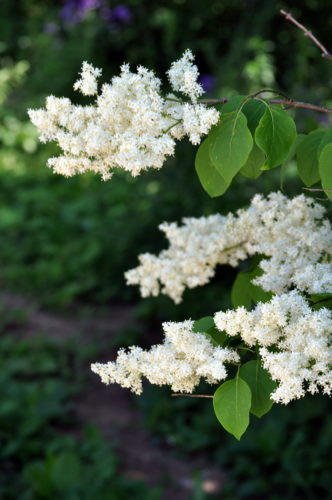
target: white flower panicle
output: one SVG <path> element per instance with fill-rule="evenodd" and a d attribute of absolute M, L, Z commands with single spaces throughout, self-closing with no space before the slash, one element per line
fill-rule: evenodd
<path fill-rule="evenodd" d="M 325 308 L 313 311 L 308 303 L 298 291 L 294 290 L 288 293 L 273 297 L 269 303 L 259 303 L 253 311 L 248 311 L 241 306 L 234 311 L 218 312 L 214 317 L 217 328 L 231 336 L 239 335 L 248 346 L 259 345 L 259 353 L 262 358 L 264 368 L 268 370 L 274 380 L 278 382 L 278 387 L 270 397 L 276 402 L 286 404 L 295 399 L 303 397 L 306 392 L 315 393 L 321 389 L 323 393 L 330 395 L 332 390 L 332 312 Z"/>
<path fill-rule="evenodd" d="M 97 78 L 102 75 L 102 70 L 94 67 L 90 64 L 85 61 L 82 66 L 81 79 L 77 80 L 74 85 L 74 90 L 79 90 L 83 95 L 88 96 L 96 95 L 98 87 L 97 82 Z"/>
<path fill-rule="evenodd" d="M 227 374 L 224 363 L 239 362 L 239 357 L 236 351 L 226 348 L 214 347 L 208 338 L 202 333 L 196 333 L 192 332 L 193 321 L 188 320 L 181 323 L 175 323 L 171 322 L 163 324 L 165 338 L 163 344 L 153 346 L 147 351 L 135 346 L 130 347 L 129 351 L 120 350 L 116 361 L 105 364 L 96 363 L 91 366 L 93 372 L 97 373 L 105 384 L 117 383 L 126 388 L 130 388 L 134 392 L 138 394 L 142 393 L 142 377 L 146 377 L 152 384 L 161 385 L 170 385 L 173 391 L 192 392 L 203 377 L 208 383 L 216 383 L 226 378 Z"/>
<path fill-rule="evenodd" d="M 332 312 L 325 308 L 313 311 L 308 303 L 298 291 L 295 290 L 272 298 L 270 302 L 258 304 L 252 311 L 247 311 L 244 307 L 214 314 L 216 327 L 231 337 L 239 335 L 245 344 L 250 347 L 257 345 L 263 366 L 278 384 L 271 397 L 277 403 L 287 404 L 292 400 L 301 398 L 308 392 L 313 394 L 319 391 L 329 395 L 332 391 Z M 127 353 L 123 348 L 119 351 L 116 361 L 104 364 L 96 363 L 91 366 L 92 370 L 99 375 L 105 384 L 116 383 L 138 394 L 142 393 L 142 377 L 146 377 L 154 385 L 169 385 L 173 391 L 193 392 L 202 378 L 213 385 L 227 377 L 226 363 L 240 363 L 240 357 L 235 348 L 214 347 L 206 335 L 193 332 L 193 322 L 189 320 L 181 323 L 163 323 L 165 338 L 162 344 L 153 346 L 147 351 L 135 346 L 130 347 Z"/>
<path fill-rule="evenodd" d="M 332 293 L 332 232 L 329 222 L 323 218 L 325 210 L 319 204 L 302 195 L 290 200 L 280 193 L 272 193 L 266 199 L 256 194 L 248 208 L 226 216 L 214 215 L 207 217 L 184 219 L 183 226 L 165 223 L 160 226 L 171 245 L 158 256 L 142 254 L 139 267 L 126 273 L 127 283 L 140 285 L 142 296 L 157 295 L 161 292 L 170 296 L 175 302 L 180 302 L 184 289 L 206 284 L 213 275 L 216 265 L 227 263 L 234 266 L 240 261 L 256 253 L 267 256 L 260 263 L 263 273 L 254 283 L 275 294 L 269 302 L 259 303 L 251 312 L 243 307 L 216 314 L 214 320 L 217 328 L 230 337 L 239 336 L 245 347 L 257 347 L 263 366 L 278 384 L 271 396 L 275 402 L 286 404 L 309 393 L 321 392 L 330 395 L 332 391 L 332 311 L 326 308 L 312 309 L 303 294 Z M 236 348 L 214 347 L 205 335 L 192 332 L 193 322 L 187 321 L 181 323 L 164 323 L 165 342 L 146 351 L 134 346 L 127 352 L 121 350 L 116 361 L 105 365 L 95 364 L 92 369 L 100 375 L 105 383 L 116 382 L 138 393 L 142 391 L 142 375 L 156 385 L 169 384 L 174 391 L 192 392 L 202 376 L 211 384 L 226 378 L 225 363 L 238 363 L 240 359 Z"/>
<path fill-rule="evenodd" d="M 181 59 L 172 65 L 173 90 L 184 93 L 185 101 L 174 95 L 161 97 L 161 81 L 152 72 L 142 66 L 138 67 L 135 74 L 126 63 L 122 66 L 120 75 L 103 85 L 98 96 L 97 78 L 101 75 L 101 71 L 86 62 L 83 63 L 81 77 L 74 85 L 75 89 L 88 96 L 96 95 L 94 104 L 84 106 L 74 105 L 69 99 L 50 96 L 46 99 L 46 109 L 29 110 L 30 119 L 38 129 L 41 142 L 56 141 L 64 153 L 61 156 L 49 159 L 48 164 L 55 172 L 68 176 L 88 171 L 99 172 L 105 180 L 110 178 L 112 169 L 119 167 L 129 172 L 134 176 L 149 168 L 160 169 L 168 156 L 174 155 L 175 140 L 181 140 L 186 134 L 193 144 L 198 144 L 202 138 L 219 119 L 219 112 L 214 108 L 209 108 L 196 102 L 203 90 L 197 82 L 198 70 L 192 63 L 193 56 L 189 50 Z"/>
<path fill-rule="evenodd" d="M 190 49 L 186 50 L 181 59 L 172 63 L 171 67 L 167 72 L 170 83 L 174 91 L 178 91 L 189 97 L 194 103 L 204 92 L 203 87 L 197 81 L 199 75 L 198 68 L 193 63 L 194 57 Z"/>
<path fill-rule="evenodd" d="M 223 216 L 218 214 L 199 218 L 184 218 L 182 227 L 172 223 L 164 223 L 160 225 L 170 243 L 169 248 L 163 251 L 157 256 L 147 253 L 139 256 L 140 265 L 124 274 L 129 285 L 139 285 L 143 297 L 165 293 L 178 304 L 186 287 L 191 288 L 205 284 L 213 277 L 217 264 L 226 264 L 236 266 L 241 261 L 254 254 L 262 254 L 267 257 L 259 262 L 264 274 L 254 280 L 255 284 L 259 285 L 265 290 L 279 295 L 295 286 L 300 290 L 310 293 L 332 293 L 332 232 L 329 222 L 323 219 L 325 209 L 311 199 L 301 195 L 290 200 L 280 193 L 272 193 L 265 200 L 261 195 L 256 195 L 247 209 L 238 210 L 236 215 L 230 214 Z"/>

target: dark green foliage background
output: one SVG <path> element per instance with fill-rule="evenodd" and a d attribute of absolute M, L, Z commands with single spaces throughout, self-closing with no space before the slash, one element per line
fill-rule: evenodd
<path fill-rule="evenodd" d="M 301 192 L 301 184 L 292 163 L 281 174 L 279 169 L 270 171 L 255 182 L 238 176 L 228 192 L 220 198 L 210 200 L 201 187 L 194 169 L 195 149 L 185 142 L 178 145 L 176 157 L 168 161 L 161 171 L 146 173 L 134 179 L 120 173 L 107 183 L 88 175 L 68 180 L 51 174 L 45 167 L 47 157 L 57 152 L 54 145 L 39 145 L 34 130 L 27 123 L 26 108 L 43 106 L 45 95 L 70 96 L 78 102 L 86 102 L 71 89 L 83 59 L 103 68 L 103 78 L 109 79 L 124 61 L 153 68 L 160 77 L 185 48 L 193 49 L 201 74 L 215 76 L 214 87 L 208 96 L 227 97 L 268 87 L 279 88 L 296 99 L 331 106 L 332 63 L 321 58 L 318 49 L 277 12 L 281 8 L 289 10 L 317 34 L 324 44 L 331 49 L 332 4 L 315 0 L 284 2 L 249 0 L 212 0 L 204 4 L 198 0 L 149 1 L 145 0 L 126 0 L 132 16 L 130 22 L 109 23 L 100 16 L 99 10 L 91 10 L 76 24 L 67 23 L 60 17 L 63 1 L 3 0 L 0 4 L 0 68 L 9 68 L 19 61 L 26 61 L 30 67 L 20 84 L 7 85 L 0 112 L 0 276 L 2 288 L 35 296 L 45 306 L 62 309 L 73 304 L 107 306 L 121 300 L 135 304 L 137 316 L 160 331 L 160 320 L 205 316 L 230 304 L 229 291 L 236 274 L 231 269 L 221 267 L 210 287 L 186 292 L 183 304 L 176 308 L 166 297 L 141 301 L 137 290 L 125 287 L 123 272 L 137 264 L 137 254 L 146 251 L 157 252 L 166 244 L 157 227 L 160 222 L 230 210 L 246 205 L 254 193 L 278 189 L 282 182 L 287 195 Z M 138 403 L 143 406 L 147 426 L 163 440 L 176 444 L 180 454 L 205 452 L 228 471 L 224 498 L 330 498 L 332 483 L 328 467 L 332 429 L 327 420 L 330 405 L 328 399 L 316 398 L 273 409 L 263 420 L 252 419 L 254 423 L 239 444 L 220 429 L 209 404 L 184 400 L 170 400 L 168 392 L 150 387 Z M 15 405 L 4 421 L 0 418 L 2 434 L 25 402 L 24 395 L 12 378 L 17 352 L 29 365 L 31 349 L 23 344 L 15 347 L 8 336 L 1 348 L 3 387 L 1 409 Z M 26 413 L 25 422 L 6 430 L 7 446 L 15 446 L 18 458 L 32 464 L 54 452 L 36 440 L 34 453 L 28 452 L 18 442 L 21 426 L 36 426 L 36 415 Z M 18 469 L 10 466 L 2 480 L 3 498 L 33 498 L 32 473 L 25 473 L 12 491 L 10 484 L 18 478 Z M 74 388 L 61 368 L 50 390 L 55 414 Z M 307 133 L 317 126 L 329 124 L 326 116 L 299 109 L 295 115 L 298 131 Z M 77 443 L 65 441 L 58 447 L 82 457 L 85 453 Z M 54 360 L 53 350 L 43 343 L 38 347 L 40 360 Z M 103 456 L 112 461 L 114 456 L 93 437 Z M 19 496 L 29 482 L 31 496 Z M 141 498 L 146 494 L 135 491 L 130 498 Z M 37 394 L 40 388 L 30 384 L 28 390 Z M 53 26 L 53 35 L 45 31 L 50 22 Z M 104 0 L 112 7 L 123 4 Z M 54 493 L 46 493 L 46 498 L 54 498 Z M 1 457 L 5 467 L 9 459 Z"/>
<path fill-rule="evenodd" d="M 102 500 L 126 500 L 130 498 L 145 498 L 149 500 L 156 500 L 161 497 L 157 488 L 149 488 L 142 482 L 125 480 L 119 473 L 119 462 L 111 446 L 94 426 L 82 427 L 75 414 L 73 406 L 73 398 L 85 387 L 86 377 L 82 375 L 82 364 L 86 359 L 88 351 L 72 342 L 59 346 L 56 342 L 37 336 L 28 340 L 19 342 L 12 330 L 19 320 L 24 326 L 24 311 L 15 310 L 10 314 L 1 308 L 1 319 L 0 360 L 1 364 L 0 385 L 1 396 L 0 415 L 0 498 L 6 500 L 37 500 L 62 498 L 66 500 L 90 500 L 94 498 Z M 80 440 L 75 436 L 78 432 L 83 436 Z"/>

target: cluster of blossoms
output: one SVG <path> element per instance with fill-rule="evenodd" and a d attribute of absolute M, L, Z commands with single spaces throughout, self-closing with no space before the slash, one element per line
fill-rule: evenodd
<path fill-rule="evenodd" d="M 140 257 L 140 266 L 126 273 L 128 284 L 140 284 L 142 296 L 157 295 L 162 292 L 179 302 L 185 287 L 193 287 L 205 284 L 213 276 L 216 265 L 226 263 L 235 266 L 240 261 L 255 253 L 263 254 L 267 257 L 259 263 L 264 273 L 253 281 L 274 295 L 270 302 L 260 303 L 251 312 L 242 307 L 234 311 L 218 312 L 215 316 L 216 327 L 230 336 L 240 336 L 246 346 L 258 346 L 264 367 L 279 385 L 272 395 L 274 401 L 286 404 L 292 400 L 302 397 L 306 391 L 314 393 L 321 389 L 329 395 L 332 390 L 332 312 L 324 307 L 314 311 L 304 297 L 304 293 L 332 293 L 332 231 L 328 221 L 323 219 L 325 210 L 318 204 L 302 195 L 290 200 L 280 193 L 271 193 L 266 200 L 256 194 L 248 208 L 226 216 L 216 215 L 208 217 L 184 219 L 183 227 L 167 223 L 160 225 L 170 242 L 170 247 L 158 256 L 145 254 Z M 227 378 L 224 363 L 240 361 L 236 349 L 214 347 L 207 337 L 192 331 L 192 321 L 164 324 L 165 342 L 146 351 L 134 346 L 127 352 L 121 350 L 115 363 L 93 365 L 93 371 L 99 374 L 105 383 L 118 383 L 139 393 L 142 389 L 141 380 L 144 375 L 152 384 L 168 384 L 176 391 L 190 392 L 198 385 L 201 376 L 211 383 Z"/>
<path fill-rule="evenodd" d="M 332 231 L 329 223 L 324 217 L 325 208 L 302 195 L 290 200 L 280 193 L 271 193 L 266 200 L 258 194 L 252 200 L 249 208 L 237 210 L 236 215 L 230 214 L 223 216 L 218 214 L 199 218 L 184 218 L 182 227 L 172 223 L 164 223 L 160 225 L 170 243 L 169 249 L 164 250 L 157 256 L 147 253 L 139 256 L 140 266 L 126 273 L 127 284 L 140 286 L 142 297 L 157 296 L 160 292 L 169 296 L 178 304 L 181 300 L 185 287 L 191 288 L 205 284 L 213 277 L 217 264 L 237 266 L 239 262 L 254 254 L 261 254 L 267 257 L 259 263 L 264 273 L 253 282 L 265 290 L 279 295 L 294 286 L 300 290 L 310 293 L 328 293 L 332 291 Z"/>
<path fill-rule="evenodd" d="M 163 323 L 165 338 L 163 344 L 153 346 L 150 350 L 146 351 L 133 345 L 127 353 L 123 349 L 119 351 L 117 361 L 104 364 L 97 363 L 92 365 L 92 371 L 100 375 L 103 382 L 107 384 L 112 383 L 117 383 L 124 387 L 130 388 L 139 395 L 142 391 L 142 376 L 146 377 L 152 384 L 161 385 L 170 385 L 173 391 L 192 392 L 203 376 L 209 383 L 215 383 L 226 378 L 227 374 L 224 364 L 226 362 L 239 362 L 239 356 L 234 350 L 220 347 L 214 347 L 203 333 L 196 333 L 192 332 L 193 322 L 189 320 L 180 323 Z"/>
<path fill-rule="evenodd" d="M 248 311 L 243 307 L 239 307 L 235 311 L 219 312 L 215 314 L 215 323 L 218 329 L 225 332 L 231 336 L 239 335 L 248 346 L 260 345 L 259 352 L 262 358 L 263 365 L 269 372 L 274 380 L 278 382 L 278 386 L 271 396 L 274 401 L 286 404 L 305 395 L 306 390 L 311 393 L 315 393 L 321 388 L 325 394 L 330 394 L 332 390 L 332 312 L 325 308 L 315 311 L 311 309 L 308 303 L 296 289 L 285 294 L 273 297 L 269 303 L 259 303 L 253 311 Z"/>
<path fill-rule="evenodd" d="M 85 106 L 75 105 L 67 98 L 47 97 L 45 109 L 29 110 L 30 119 L 37 128 L 42 142 L 56 141 L 62 150 L 64 155 L 48 159 L 48 164 L 57 173 L 69 176 L 90 170 L 101 174 L 104 180 L 110 178 L 112 169 L 119 166 L 135 176 L 147 168 L 161 168 L 167 156 L 173 155 L 176 141 L 187 135 L 193 144 L 198 144 L 202 138 L 219 119 L 218 111 L 197 102 L 198 97 L 203 94 L 203 89 L 197 80 L 199 75 L 197 67 L 193 63 L 193 55 L 188 49 L 180 59 L 172 64 L 167 74 L 172 90 L 183 95 L 168 94 L 165 98 L 161 93 L 161 80 L 151 71 L 139 65 L 136 73 L 132 72 L 128 64 L 122 65 L 120 75 L 112 78 L 111 83 L 104 83 L 98 96 L 98 78 L 102 72 L 84 61 L 80 78 L 74 85 L 74 89 L 87 96 L 96 96 L 93 104 Z"/>

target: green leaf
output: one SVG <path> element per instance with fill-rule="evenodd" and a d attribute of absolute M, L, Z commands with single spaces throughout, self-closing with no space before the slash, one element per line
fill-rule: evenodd
<path fill-rule="evenodd" d="M 209 154 L 209 138 L 206 138 L 201 144 L 196 154 L 195 163 L 195 168 L 200 181 L 205 191 L 212 197 L 220 196 L 228 189 L 230 182 L 227 183 L 224 179 L 220 174 L 212 163 Z"/>
<path fill-rule="evenodd" d="M 209 316 L 207 316 L 195 321 L 193 327 L 193 332 L 205 332 L 209 330 L 210 328 L 214 328 L 215 326 L 214 320 L 213 317 Z"/>
<path fill-rule="evenodd" d="M 260 360 L 251 360 L 240 367 L 240 377 L 247 383 L 250 388 L 252 395 L 251 407 L 250 412 L 259 418 L 261 417 L 271 409 L 273 402 L 269 396 L 276 387 L 276 383 L 272 380 L 270 375 L 262 366 Z"/>
<path fill-rule="evenodd" d="M 238 273 L 232 287 L 231 294 L 231 299 L 233 307 L 235 308 L 243 306 L 247 309 L 251 309 L 251 303 L 252 305 L 251 297 L 249 289 L 250 283 L 250 273 L 245 271 Z"/>
<path fill-rule="evenodd" d="M 255 99 L 251 99 L 244 104 L 242 111 L 245 115 L 247 119 L 247 125 L 252 134 L 254 135 L 256 129 L 261 119 L 264 114 L 266 109 L 266 105 L 260 100 Z"/>
<path fill-rule="evenodd" d="M 226 333 L 218 330 L 215 326 L 213 317 L 204 317 L 199 320 L 195 320 L 193 327 L 193 332 L 204 333 L 215 346 L 220 345 L 224 345 L 229 338 Z"/>
<path fill-rule="evenodd" d="M 260 302 L 266 302 L 272 299 L 272 293 L 264 290 L 259 286 L 252 283 L 252 279 L 253 280 L 257 277 L 261 276 L 263 273 L 262 269 L 258 266 L 252 271 L 251 275 L 250 290 L 250 294 L 253 301 L 257 303 Z"/>
<path fill-rule="evenodd" d="M 314 303 L 312 307 L 317 310 L 318 309 L 325 307 L 325 308 L 332 309 L 332 294 L 324 293 L 320 293 L 322 294 L 313 294 L 310 296 L 310 300 Z"/>
<path fill-rule="evenodd" d="M 215 326 L 214 328 L 209 329 L 206 333 L 210 338 L 212 343 L 216 346 L 225 346 L 231 338 L 226 334 L 226 332 L 218 330 Z"/>
<path fill-rule="evenodd" d="M 259 147 L 254 143 L 247 161 L 241 169 L 240 172 L 243 176 L 253 179 L 257 179 L 262 173 L 261 167 L 264 165 L 266 157 Z M 255 99 L 251 99 L 242 106 L 242 111 L 247 119 L 247 124 L 248 128 L 254 137 L 255 130 L 261 118 L 265 111 L 265 106 L 263 102 Z M 223 108 L 223 112 L 228 111 L 235 111 L 239 109 L 246 97 L 247 96 L 238 96 L 228 102 Z"/>
<path fill-rule="evenodd" d="M 318 167 L 318 148 L 324 134 L 324 131 L 320 130 L 315 130 L 304 137 L 302 141 L 299 145 L 297 151 L 297 166 L 299 175 L 304 184 L 309 187 L 318 182 L 320 178 Z"/>
<path fill-rule="evenodd" d="M 78 456 L 73 452 L 69 451 L 65 451 L 57 457 L 53 464 L 51 474 L 53 482 L 57 489 L 62 490 L 66 490 L 73 487 L 79 483 L 81 476 L 81 464 Z"/>
<path fill-rule="evenodd" d="M 253 135 L 258 124 L 260 119 L 264 113 L 266 107 L 264 103 L 260 100 L 254 99 L 249 100 L 243 104 L 247 97 L 243 95 L 238 95 L 223 105 L 221 110 L 222 114 L 237 111 L 241 107 L 242 107 L 241 111 L 243 112 L 247 119 L 247 126 Z"/>
<path fill-rule="evenodd" d="M 264 165 L 266 157 L 262 151 L 258 147 L 255 142 L 254 144 L 247 161 L 243 167 L 241 168 L 240 173 L 244 176 L 253 179 L 257 179 L 262 173 L 261 167 Z"/>
<path fill-rule="evenodd" d="M 322 152 L 322 151 L 326 145 L 332 142 L 332 128 L 325 130 L 321 139 L 320 143 L 318 147 L 318 158 Z"/>
<path fill-rule="evenodd" d="M 332 143 L 325 145 L 322 151 L 319 158 L 319 172 L 321 179 L 322 186 L 326 194 L 331 201 L 332 199 Z"/>
<path fill-rule="evenodd" d="M 209 152 L 211 160 L 213 164 L 224 179 L 226 183 L 230 183 L 233 178 L 239 171 L 246 162 L 253 146 L 253 140 L 250 132 L 247 126 L 247 121 L 245 115 L 239 111 L 235 111 L 221 116 L 221 121 L 215 128 L 209 139 Z"/>
<path fill-rule="evenodd" d="M 252 305 L 252 301 L 256 302 L 266 302 L 272 298 L 272 293 L 264 291 L 261 287 L 252 283 L 255 278 L 261 276 L 263 272 L 259 265 L 259 260 L 262 258 L 256 258 L 249 269 L 239 272 L 233 284 L 231 292 L 231 300 L 234 308 L 235 307 L 243 306 L 250 310 Z"/>
<path fill-rule="evenodd" d="M 279 108 L 268 106 L 265 111 L 260 121 L 255 133 L 255 139 L 257 144 L 266 155 L 267 159 L 265 168 L 268 169 L 275 167 L 283 163 L 286 159 L 289 153 L 291 147 L 296 138 L 296 128 L 294 120 L 289 116 L 287 112 Z"/>
<path fill-rule="evenodd" d="M 216 416 L 222 426 L 239 440 L 249 425 L 249 415 L 251 404 L 251 392 L 247 383 L 238 376 L 222 384 L 215 392 L 213 400 L 213 405 Z"/>
<path fill-rule="evenodd" d="M 27 464 L 26 465 L 23 470 L 23 475 L 28 485 L 34 492 L 43 498 L 51 498 L 52 494 L 54 491 L 53 485 L 44 462 L 42 461 L 35 461 Z"/>
<path fill-rule="evenodd" d="M 244 95 L 237 95 L 229 100 L 229 101 L 222 106 L 221 111 L 222 114 L 226 114 L 230 112 L 236 111 L 238 110 L 240 106 L 246 98 L 246 96 Z"/>
<path fill-rule="evenodd" d="M 286 159 L 284 160 L 283 165 L 284 165 L 290 162 L 295 156 L 297 152 L 298 148 L 306 136 L 305 134 L 297 134 L 296 138 L 291 147 L 288 154 Z"/>

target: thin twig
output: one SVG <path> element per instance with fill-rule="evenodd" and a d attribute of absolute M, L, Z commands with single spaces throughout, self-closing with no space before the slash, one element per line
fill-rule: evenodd
<path fill-rule="evenodd" d="M 314 44 L 320 49 L 322 53 L 322 57 L 326 58 L 327 59 L 332 60 L 332 56 L 326 48 L 313 34 L 313 33 L 300 23 L 289 13 L 281 9 L 280 13 L 285 16 L 286 20 L 288 20 L 291 22 L 301 30 L 304 32 L 304 35 L 311 39 Z"/>
<path fill-rule="evenodd" d="M 286 99 L 268 99 L 265 101 L 271 104 L 283 105 L 291 107 L 302 108 L 308 109 L 319 112 L 332 114 L 332 109 L 330 108 L 319 106 L 314 104 Z M 227 103 L 230 99 L 226 98 L 222 98 L 218 99 L 211 99 L 201 100 L 200 103 L 203 104 L 210 105 L 223 104 Z"/>
<path fill-rule="evenodd" d="M 259 94 L 264 93 L 272 93 L 278 95 L 279 95 L 290 101 L 293 101 L 288 95 L 280 91 L 279 91 L 272 89 L 262 89 L 250 95 L 251 98 L 254 98 L 258 96 Z"/>
<path fill-rule="evenodd" d="M 206 398 L 213 399 L 213 396 L 211 395 L 198 395 L 186 394 L 178 393 L 174 393 L 170 395 L 173 397 L 182 397 L 199 398 Z"/>

